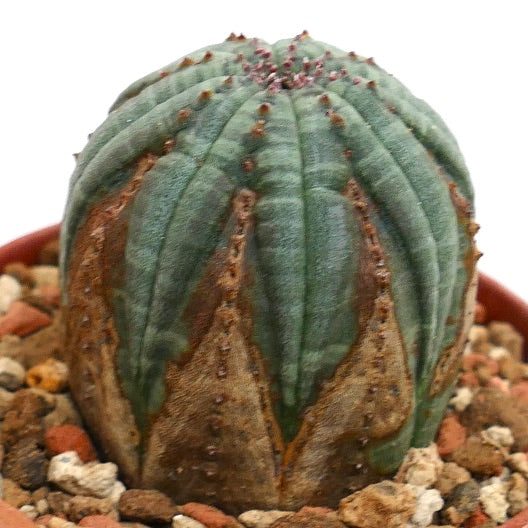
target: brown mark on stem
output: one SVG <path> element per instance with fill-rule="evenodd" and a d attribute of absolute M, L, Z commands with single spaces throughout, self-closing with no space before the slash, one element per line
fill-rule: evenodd
<path fill-rule="evenodd" d="M 79 405 L 85 421 L 107 456 L 119 465 L 127 484 L 138 485 L 139 463 L 138 447 L 140 439 L 130 404 L 122 392 L 117 363 L 117 352 L 119 341 L 112 313 L 112 289 L 122 282 L 123 274 L 124 251 L 128 226 L 128 209 L 140 187 L 144 176 L 155 163 L 157 158 L 150 153 L 140 158 L 134 175 L 122 189 L 103 199 L 91 208 L 83 225 L 78 232 L 69 265 L 69 274 L 67 288 L 69 302 L 63 309 L 65 328 L 65 357 L 70 370 L 72 393 Z"/>

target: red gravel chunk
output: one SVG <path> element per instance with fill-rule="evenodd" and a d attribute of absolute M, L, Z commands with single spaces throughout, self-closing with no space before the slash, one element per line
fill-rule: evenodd
<path fill-rule="evenodd" d="M 441 457 L 448 455 L 465 443 L 467 436 L 467 431 L 465 427 L 461 425 L 456 415 L 451 415 L 442 420 L 439 430 L 437 440 L 438 453 Z"/>
<path fill-rule="evenodd" d="M 227 515 L 220 510 L 212 506 L 194 502 L 190 502 L 181 507 L 181 513 L 198 521 L 205 525 L 208 528 L 238 528 L 241 526 L 234 517 Z"/>
<path fill-rule="evenodd" d="M 120 523 L 104 515 L 93 515 L 84 517 L 78 524 L 79 527 L 90 528 L 121 528 Z"/>
<path fill-rule="evenodd" d="M 5 315 L 0 317 L 0 338 L 6 335 L 12 335 L 25 336 L 51 324 L 53 319 L 47 314 L 29 305 L 22 301 L 16 301 L 10 304 L 9 309 Z"/>
<path fill-rule="evenodd" d="M 487 516 L 482 510 L 480 506 L 470 516 L 463 524 L 464 528 L 472 528 L 477 527 L 489 521 L 490 521 L 490 517 Z"/>
<path fill-rule="evenodd" d="M 47 454 L 51 457 L 67 451 L 76 451 L 83 463 L 87 463 L 97 459 L 95 451 L 91 441 L 84 430 L 74 425 L 66 424 L 52 427 L 45 432 L 45 445 Z"/>
<path fill-rule="evenodd" d="M 36 528 L 36 526 L 28 517 L 28 516 L 21 512 L 17 509 L 9 505 L 5 501 L 0 500 L 0 528 Z"/>

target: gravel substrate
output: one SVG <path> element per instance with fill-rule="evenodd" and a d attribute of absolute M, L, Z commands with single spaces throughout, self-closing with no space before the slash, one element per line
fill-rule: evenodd
<path fill-rule="evenodd" d="M 528 365 L 522 362 L 523 338 L 507 323 L 487 322 L 484 307 L 479 307 L 465 352 L 458 382 L 434 444 L 422 449 L 411 449 L 394 478 L 373 485 L 343 498 L 338 510 L 305 507 L 298 512 L 270 511 L 248 511 L 235 518 L 212 507 L 197 503 L 177 505 L 160 491 L 128 489 L 119 480 L 116 465 L 100 460 L 68 391 L 68 370 L 62 359 L 60 325 L 58 269 L 55 264 L 56 250 L 52 244 L 45 249 L 45 264 L 29 267 L 17 263 L 9 265 L 0 279 L 0 496 L 0 528 L 70 528 L 74 527 L 109 528 L 243 528 L 351 528 L 431 528 L 442 526 L 521 528 L 528 525 Z"/>

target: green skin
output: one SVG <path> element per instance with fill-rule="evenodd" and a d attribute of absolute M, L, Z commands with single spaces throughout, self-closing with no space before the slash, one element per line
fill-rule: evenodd
<path fill-rule="evenodd" d="M 196 64 L 181 68 L 181 59 L 132 84 L 116 101 L 106 121 L 95 131 L 80 156 L 72 178 L 62 234 L 62 272 L 67 282 L 70 252 L 90 206 L 122 187 L 131 177 L 130 164 L 146 151 L 159 152 L 166 138 L 175 138 L 175 148 L 161 157 L 147 175 L 132 205 L 125 251 L 125 282 L 113 290 L 113 314 L 119 337 L 118 366 L 124 392 L 129 399 L 140 431 L 146 427 L 150 416 L 159 411 L 165 399 L 164 377 L 168 360 L 179 358 L 189 347 L 189 328 L 183 314 L 213 253 L 228 243 L 230 232 L 224 223 L 234 194 L 244 188 L 256 192 L 255 227 L 246 249 L 247 261 L 256 274 L 252 293 L 253 339 L 265 360 L 276 396 L 275 412 L 286 442 L 299 431 L 301 413 L 316 399 L 320 382 L 329 378 L 359 336 L 358 307 L 348 301 L 356 294 L 360 264 L 356 241 L 364 236 L 343 191 L 352 174 L 372 205 L 371 214 L 391 270 L 390 287 L 413 381 L 416 410 L 397 436 L 371 449 L 371 460 L 382 471 L 393 471 L 410 445 L 423 446 L 432 440 L 449 394 L 449 387 L 431 399 L 430 384 L 441 353 L 455 341 L 463 316 L 463 299 L 470 279 L 466 262 L 473 243 L 466 226 L 458 217 L 447 183 L 456 183 L 458 193 L 472 204 L 473 194 L 467 171 L 456 142 L 438 115 L 397 81 L 373 63 L 306 37 L 269 44 L 259 41 L 233 39 L 188 55 Z M 260 60 L 278 65 L 275 85 L 257 65 Z M 308 74 L 316 77 L 305 85 L 290 73 L 303 71 L 303 58 L 311 62 Z M 265 120 L 265 137 L 259 138 L 250 133 L 257 119 Z M 260 117 L 255 110 L 264 102 L 271 106 L 269 114 Z M 192 109 L 189 119 L 181 119 L 181 110 Z M 245 170 L 243 160 L 253 161 L 254 170 Z M 263 59 L 257 48 L 269 50 L 271 56 Z M 329 107 L 320 102 L 324 93 L 330 98 Z M 292 66 L 283 65 L 292 53 Z M 321 58 L 320 75 L 314 73 Z M 199 97 L 209 89 L 212 97 Z M 212 56 L 202 60 L 207 50 Z"/>

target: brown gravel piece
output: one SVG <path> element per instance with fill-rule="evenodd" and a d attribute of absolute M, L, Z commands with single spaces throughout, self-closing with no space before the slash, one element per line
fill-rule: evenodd
<path fill-rule="evenodd" d="M 72 498 L 69 503 L 69 519 L 74 522 L 78 522 L 85 517 L 95 515 L 105 515 L 114 520 L 118 520 L 118 514 L 113 500 L 108 498 L 104 499 L 79 495 Z"/>
<path fill-rule="evenodd" d="M 470 405 L 459 415 L 461 423 L 467 428 L 469 433 L 473 434 L 477 434 L 484 429 L 490 426 L 495 425 L 505 426 L 511 429 L 515 441 L 512 450 L 517 451 L 528 451 L 528 406 L 506 394 L 494 388 L 480 388 L 475 394 Z"/>
<path fill-rule="evenodd" d="M 166 495 L 159 491 L 155 490 L 131 489 L 121 494 L 118 505 L 119 513 L 124 520 L 131 520 L 149 523 L 166 522 L 170 522 L 172 518 L 178 511 L 177 506 Z"/>
<path fill-rule="evenodd" d="M 471 478 L 471 474 L 465 469 L 452 462 L 448 462 L 443 465 L 442 471 L 437 481 L 434 486 L 444 497 L 449 494 L 454 487 L 465 482 L 468 482 Z"/>
<path fill-rule="evenodd" d="M 469 437 L 463 445 L 452 452 L 450 457 L 455 463 L 473 473 L 489 476 L 500 474 L 505 460 L 503 453 L 500 450 L 486 442 L 479 436 L 474 435 Z"/>
<path fill-rule="evenodd" d="M 479 505 L 480 488 L 477 482 L 473 478 L 467 482 L 457 485 L 453 489 L 445 499 L 443 517 L 445 521 L 455 525 L 459 525 L 467 519 L 476 511 Z"/>
<path fill-rule="evenodd" d="M 4 446 L 9 450 L 11 446 L 24 439 L 29 439 L 33 440 L 40 445 L 44 445 L 44 432 L 43 417 L 53 409 L 53 397 L 49 398 L 44 392 L 31 389 L 21 389 L 15 393 L 13 400 L 9 409 L 6 413 L 2 428 L 2 438 Z"/>
<path fill-rule="evenodd" d="M 13 480 L 8 478 L 4 478 L 2 483 L 3 489 L 3 500 L 10 505 L 16 508 L 20 508 L 22 505 L 29 504 L 31 500 L 31 495 L 29 491 L 24 490 Z"/>
<path fill-rule="evenodd" d="M 507 499 L 510 505 L 508 509 L 508 515 L 513 516 L 519 513 L 523 510 L 528 507 L 528 498 L 527 494 L 528 490 L 528 484 L 525 478 L 519 473 L 513 473 L 510 478 Z"/>
<path fill-rule="evenodd" d="M 410 485 L 388 481 L 383 481 L 368 486 L 341 500 L 339 507 L 339 519 L 346 524 L 359 528 L 400 528 L 406 524 L 415 512 L 416 506 L 416 497 Z"/>
<path fill-rule="evenodd" d="M 68 515 L 70 510 L 70 503 L 73 497 L 71 495 L 61 492 L 54 491 L 48 494 L 47 499 L 49 506 L 51 512 L 56 515 Z"/>
<path fill-rule="evenodd" d="M 31 496 L 31 502 L 34 504 L 40 500 L 45 499 L 46 499 L 48 494 L 49 494 L 49 489 L 47 486 L 43 486 L 34 491 Z"/>
<path fill-rule="evenodd" d="M 59 247 L 59 238 L 50 241 L 45 244 L 41 249 L 38 255 L 37 260 L 38 265 L 47 265 L 58 266 L 60 248 Z"/>
<path fill-rule="evenodd" d="M 60 311 L 55 311 L 52 324 L 22 339 L 17 336 L 4 336 L 0 342 L 0 356 L 6 356 L 17 360 L 27 369 L 28 369 L 50 357 L 58 359 L 62 359 L 63 355 L 63 345 L 61 319 Z"/>
<path fill-rule="evenodd" d="M 39 448 L 36 442 L 32 439 L 26 438 L 18 442 L 12 446 L 10 451 L 5 456 L 2 471 L 5 477 L 11 479 L 24 488 L 29 489 L 35 489 L 42 486 L 46 483 L 48 463 L 43 449 Z"/>
<path fill-rule="evenodd" d="M 303 510 L 298 512 L 278 519 L 272 524 L 270 528 L 346 528 L 344 524 L 337 518 L 336 512 L 324 513 L 317 511 Z"/>
<path fill-rule="evenodd" d="M 502 346 L 509 350 L 517 361 L 522 361 L 523 343 L 523 338 L 521 334 L 514 329 L 514 328 L 510 323 L 493 321 L 488 326 L 491 341 L 498 346 Z"/>
<path fill-rule="evenodd" d="M 43 420 L 44 426 L 46 430 L 52 427 L 67 424 L 82 426 L 82 420 L 69 394 L 54 394 L 55 409 L 45 416 Z"/>
<path fill-rule="evenodd" d="M 29 288 L 33 287 L 35 283 L 34 277 L 31 268 L 25 264 L 21 262 L 11 262 L 13 263 L 6 264 L 4 268 L 3 273 L 10 275 L 16 279 L 23 285 Z"/>
<path fill-rule="evenodd" d="M 516 360 L 512 357 L 505 357 L 499 362 L 500 366 L 500 372 L 501 376 L 509 380 L 513 384 L 517 383 L 528 376 L 528 365 L 527 365 Z"/>

